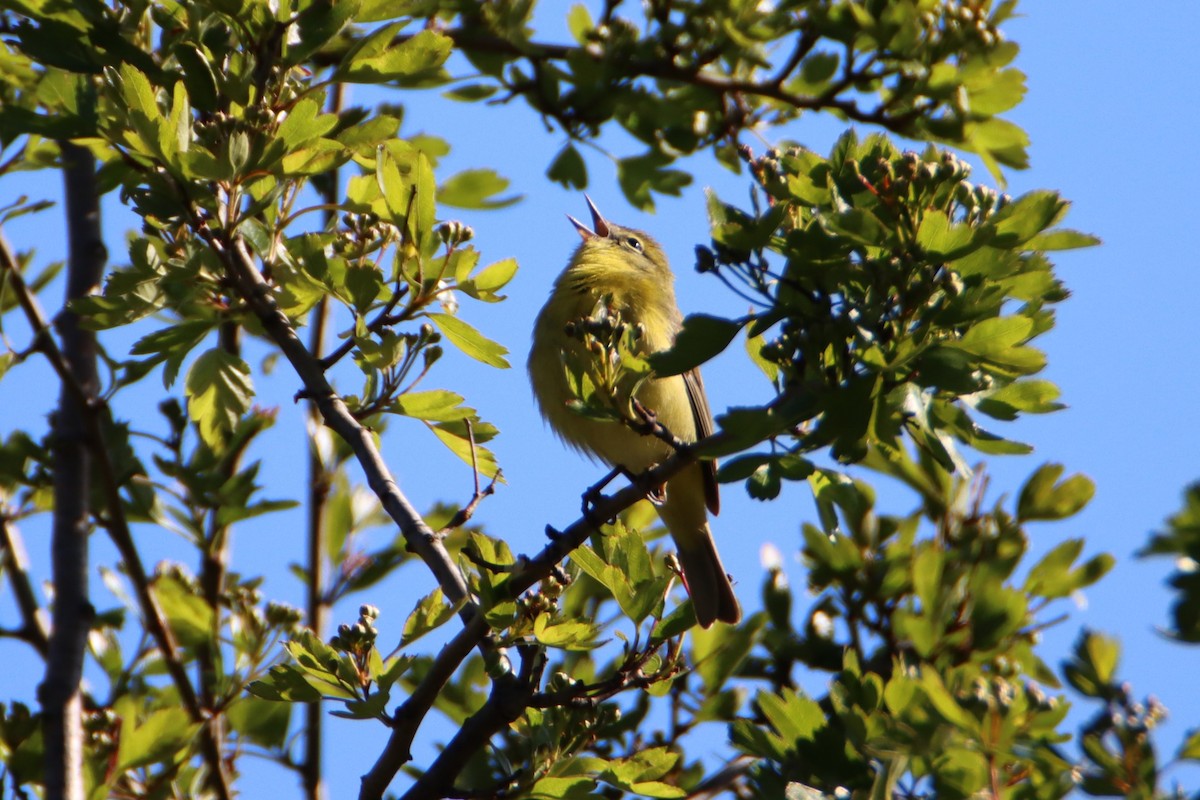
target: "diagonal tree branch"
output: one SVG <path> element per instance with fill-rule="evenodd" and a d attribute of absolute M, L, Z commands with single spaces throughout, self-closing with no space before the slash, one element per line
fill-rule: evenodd
<path fill-rule="evenodd" d="M 392 732 L 384 749 L 370 771 L 361 778 L 359 800 L 375 800 L 382 797 L 388 786 L 403 765 L 412 759 L 411 750 L 412 743 L 420 726 L 444 687 L 475 646 L 488 632 L 488 626 L 482 614 L 478 614 L 440 650 L 426 675 L 394 713 Z"/>
<path fill-rule="evenodd" d="M 520 718 L 528 706 L 540 679 L 541 648 L 523 647 L 521 651 L 521 669 L 518 675 L 508 674 L 494 681 L 488 699 L 478 711 L 466 720 L 452 739 L 412 787 L 402 796 L 401 800 L 439 800 L 451 791 L 455 779 L 476 752 L 486 746 L 491 737 Z"/>
<path fill-rule="evenodd" d="M 295 330 L 275 301 L 270 288 L 256 266 L 253 258 L 239 239 L 229 244 L 213 237 L 209 242 L 224 261 L 241 295 L 293 367 L 304 384 L 303 396 L 316 404 L 324 423 L 349 444 L 363 469 L 369 486 L 380 499 L 384 509 L 399 527 L 409 547 L 428 565 L 450 603 L 463 605 L 461 615 L 468 623 L 477 610 L 470 598 L 465 579 L 440 540 L 403 494 L 386 464 L 371 434 L 352 414 L 326 378 L 320 362 L 299 338 Z"/>
<path fill-rule="evenodd" d="M 686 65 L 663 59 L 629 59 L 621 62 L 619 78 L 623 83 L 643 77 L 703 89 L 722 99 L 752 97 L 775 102 L 800 110 L 836 112 L 855 122 L 875 125 L 902 135 L 912 135 L 914 121 L 943 105 L 938 100 L 913 97 L 914 107 L 901 113 L 892 110 L 902 95 L 897 94 L 866 109 L 858 101 L 840 96 L 849 89 L 894 76 L 899 71 L 893 67 L 874 68 L 874 62 L 858 67 L 846 64 L 845 75 L 818 94 L 801 94 L 784 87 L 819 39 L 801 30 L 791 53 L 772 75 L 757 80 L 724 74 L 710 66 L 713 58 L 703 58 Z M 440 32 L 451 39 L 457 48 L 467 52 L 492 53 L 522 58 L 528 61 L 536 73 L 551 61 L 569 64 L 575 59 L 585 58 L 598 62 L 603 61 L 602 56 L 585 46 L 547 42 L 513 40 L 497 34 L 463 27 L 445 29 Z M 316 58 L 318 64 L 337 64 L 343 55 L 330 49 Z M 414 34 L 400 34 L 396 38 L 399 43 L 411 39 Z M 535 80 L 529 88 L 538 86 Z"/>

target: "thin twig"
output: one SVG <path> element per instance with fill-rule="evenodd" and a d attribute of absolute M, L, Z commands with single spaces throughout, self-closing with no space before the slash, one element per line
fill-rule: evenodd
<path fill-rule="evenodd" d="M 470 520 L 481 501 L 486 497 L 494 494 L 496 485 L 502 474 L 498 469 L 487 486 L 481 490 L 480 485 L 476 446 L 473 434 L 473 428 L 470 419 L 464 419 L 469 442 L 474 483 L 474 490 L 471 500 L 454 514 L 450 521 L 438 531 L 437 535 L 442 536 L 464 525 Z"/>
<path fill-rule="evenodd" d="M 19 533 L 9 519 L 0 515 L 0 564 L 8 575 L 23 625 L 12 634 L 31 644 L 43 658 L 47 655 L 49 636 L 45 613 L 38 601 L 29 575 L 27 556 Z"/>
<path fill-rule="evenodd" d="M 308 503 L 308 569 L 306 584 L 308 626 L 319 639 L 324 637 L 330 615 L 331 605 L 325 593 L 328 533 L 324 518 L 333 481 L 329 466 L 324 463 L 315 437 L 310 436 L 308 467 L 310 489 Z M 323 711 L 319 700 L 305 706 L 303 759 L 299 767 L 303 778 L 306 800 L 323 800 L 326 796 L 323 769 Z M 326 329 L 331 311 L 328 297 L 322 296 L 312 311 L 309 345 L 310 352 L 319 359 L 325 348 Z M 325 224 L 329 228 L 336 222 L 340 189 L 340 170 L 334 166 L 325 176 L 327 184 L 322 194 Z M 329 113 L 340 114 L 343 108 L 345 84 L 334 83 L 329 98 Z M 315 404 L 308 403 L 306 425 L 314 432 L 320 424 L 320 413 Z M 289 220 L 281 223 L 281 230 L 289 224 Z"/>

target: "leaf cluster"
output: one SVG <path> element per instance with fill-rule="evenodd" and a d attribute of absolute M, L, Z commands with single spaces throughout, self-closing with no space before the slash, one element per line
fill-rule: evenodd
<path fill-rule="evenodd" d="M 1031 449 L 980 427 L 976 414 L 1002 420 L 1060 409 L 1054 385 L 1031 377 L 1045 366 L 1045 356 L 1030 343 L 1053 326 L 1052 306 L 1068 296 L 1054 275 L 1046 251 L 1095 244 L 1094 238 L 1056 227 L 1068 205 L 1051 192 L 1035 192 L 1015 199 L 967 181 L 969 167 L 950 153 L 901 151 L 880 135 L 861 141 L 852 132 L 845 135 L 826 159 L 796 146 L 748 160 L 760 190 L 752 210 L 745 211 L 710 198 L 713 244 L 697 250 L 698 269 L 714 273 L 759 308 L 736 321 L 701 317 L 687 319 L 675 350 L 650 360 L 658 371 L 677 374 L 723 348 L 744 328 L 751 357 L 776 388 L 781 401 L 759 409 L 733 409 L 717 421 L 731 436 L 725 452 L 740 450 L 767 436 L 775 437 L 773 451 L 730 460 L 722 470 L 722 480 L 749 479 L 757 497 L 774 497 L 781 480 L 801 480 L 812 473 L 805 454 L 827 448 L 838 461 L 885 460 L 897 476 L 914 482 L 917 474 L 901 443 L 909 441 L 951 473 L 967 471 L 961 444 L 986 454 L 1021 454 Z"/>

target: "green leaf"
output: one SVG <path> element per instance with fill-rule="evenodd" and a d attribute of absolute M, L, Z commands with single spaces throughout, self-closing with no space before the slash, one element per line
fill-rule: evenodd
<path fill-rule="evenodd" d="M 938 673 L 931 667 L 927 667 L 921 671 L 920 684 L 932 706 L 945 720 L 967 732 L 974 733 L 979 727 L 973 716 L 966 711 L 947 689 Z"/>
<path fill-rule="evenodd" d="M 364 700 L 349 700 L 344 703 L 346 711 L 330 711 L 331 715 L 347 719 L 373 719 L 378 718 L 386 712 L 386 706 L 390 699 L 390 692 L 379 691 L 372 694 Z"/>
<path fill-rule="evenodd" d="M 436 211 L 436 188 L 430 158 L 422 151 L 417 151 L 414 168 L 414 190 L 415 194 L 412 211 L 407 220 L 407 230 L 411 240 L 416 243 L 419 249 L 423 249 L 426 242 L 431 240 Z"/>
<path fill-rule="evenodd" d="M 201 727 L 200 723 L 193 723 L 184 709 L 180 707 L 170 707 L 154 711 L 141 723 L 130 720 L 122 727 L 118 749 L 116 770 L 121 772 L 161 762 L 173 763 L 184 758 L 186 750 Z"/>
<path fill-rule="evenodd" d="M 380 146 L 376 149 L 375 170 L 375 182 L 384 202 L 387 213 L 386 220 L 401 228 L 407 228 L 413 188 L 411 177 L 414 165 L 414 158 L 411 152 L 400 146 L 403 142 L 393 146 Z M 349 199 L 370 202 L 366 195 L 366 187 L 362 186 L 361 198 L 355 193 L 353 180 L 347 194 Z"/>
<path fill-rule="evenodd" d="M 667 798 L 685 797 L 686 793 L 680 788 L 663 783 L 659 780 L 675 769 L 680 759 L 680 754 L 665 747 L 656 747 L 644 750 L 626 758 L 610 760 L 608 769 L 598 776 L 604 782 L 641 796 Z"/>
<path fill-rule="evenodd" d="M 789 83 L 789 90 L 811 96 L 817 95 L 823 92 L 834 75 L 840 62 L 840 57 L 837 53 L 817 51 L 807 56 L 801 64 L 797 77 Z"/>
<path fill-rule="evenodd" d="M 472 277 L 458 281 L 457 288 L 467 295 L 479 300 L 494 301 L 504 299 L 502 295 L 495 294 L 501 289 L 508 284 L 515 275 L 518 265 L 515 259 L 509 258 L 489 265 Z"/>
<path fill-rule="evenodd" d="M 170 576 L 162 576 L 153 583 L 154 594 L 173 633 L 181 643 L 192 648 L 211 643 L 215 633 L 213 626 L 213 610 L 204 599 L 193 593 L 177 578 Z"/>
<path fill-rule="evenodd" d="M 816 733 L 828 724 L 825 714 L 818 703 L 800 692 L 786 687 L 779 694 L 760 692 L 756 697 L 755 702 L 774 730 L 789 746 L 800 740 L 811 741 Z"/>
<path fill-rule="evenodd" d="M 299 34 L 295 42 L 288 36 L 286 56 L 288 65 L 298 65 L 333 41 L 344 28 L 357 17 L 360 7 L 358 0 L 325 0 L 321 2 L 311 2 L 297 15 L 295 28 L 289 28 L 289 34 L 294 31 Z M 358 18 L 359 23 L 369 20 Z"/>
<path fill-rule="evenodd" d="M 1192 730 L 1188 735 L 1185 741 L 1181 744 L 1176 757 L 1181 760 L 1185 760 L 1200 761 L 1200 730 Z"/>
<path fill-rule="evenodd" d="M 232 730 L 241 737 L 262 747 L 273 748 L 281 747 L 286 741 L 290 720 L 291 704 L 274 702 L 258 697 L 241 697 L 224 712 Z"/>
<path fill-rule="evenodd" d="M 568 143 L 558 154 L 547 171 L 547 177 L 553 181 L 569 189 L 581 190 L 587 188 L 587 169 L 584 160 L 573 144 Z"/>
<path fill-rule="evenodd" d="M 182 171 L 181 155 L 186 155 L 190 146 L 192 115 L 186 85 L 180 81 L 175 84 L 169 122 L 162 124 L 159 129 L 159 147 L 167 164 L 177 171 Z"/>
<path fill-rule="evenodd" d="M 1066 597 L 1075 591 L 1093 583 L 1109 571 L 1115 563 L 1113 558 L 1107 554 L 1098 555 L 1075 569 L 1070 568 L 1082 551 L 1084 542 L 1080 539 L 1063 541 L 1048 553 L 1030 570 L 1025 583 L 1025 591 L 1031 595 L 1052 599 Z"/>
<path fill-rule="evenodd" d="M 997 181 L 1003 182 L 1004 177 L 999 167 L 999 163 L 1023 170 L 1028 166 L 1027 148 L 1029 144 L 1029 138 L 1025 131 L 1015 124 L 999 118 L 993 118 L 978 122 L 969 122 L 964 127 L 964 139 L 963 146 L 979 154 L 991 173 Z"/>
<path fill-rule="evenodd" d="M 976 114 L 989 116 L 998 115 L 1013 108 L 1021 102 L 1025 93 L 1025 74 L 1016 69 L 1007 69 L 1001 71 L 981 70 L 964 83 L 969 99 L 971 111 Z"/>
<path fill-rule="evenodd" d="M 588 8 L 582 3 L 574 3 L 567 14 L 566 22 L 569 30 L 577 44 L 583 45 L 587 43 L 589 33 L 593 30 L 595 26 Z"/>
<path fill-rule="evenodd" d="M 1013 248 L 1030 242 L 1035 236 L 1054 224 L 1065 212 L 1069 205 L 1054 192 L 1042 190 L 1029 193 L 1006 205 L 994 214 L 988 224 L 996 230 L 990 245 L 1002 248 Z"/>
<path fill-rule="evenodd" d="M 493 210 L 513 205 L 522 198 L 518 195 L 501 198 L 494 197 L 508 188 L 510 181 L 491 169 L 471 169 L 456 174 L 442 184 L 437 194 L 438 201 L 443 204 L 466 209 L 484 209 Z"/>
<path fill-rule="evenodd" d="M 747 495 L 756 500 L 772 500 L 778 496 L 781 490 L 781 478 L 778 472 L 772 469 L 770 463 L 759 466 L 746 480 Z"/>
<path fill-rule="evenodd" d="M 527 796 L 535 800 L 591 800 L 594 796 L 592 791 L 596 786 L 596 780 L 588 776 L 573 776 L 569 777 L 543 777 L 537 780 L 529 790 Z"/>
<path fill-rule="evenodd" d="M 588 546 L 581 547 L 572 553 L 572 561 L 609 591 L 627 616 L 639 623 L 652 613 L 662 600 L 667 588 L 667 580 L 655 577 L 648 550 L 640 535 L 617 524 L 617 530 L 604 536 L 599 543 L 600 553 Z"/>
<path fill-rule="evenodd" d="M 959 342 L 959 346 L 973 353 L 983 356 L 997 355 L 1025 341 L 1031 336 L 1033 329 L 1033 321 L 1027 317 L 1021 316 L 988 318 L 971 327 Z"/>
<path fill-rule="evenodd" d="M 459 86 L 442 94 L 449 99 L 462 102 L 475 102 L 486 99 L 492 96 L 498 91 L 498 87 L 494 85 L 476 83 Z"/>
<path fill-rule="evenodd" d="M 661 641 L 683 635 L 696 624 L 694 611 L 689 600 L 675 608 L 656 623 L 651 632 L 651 641 Z"/>
<path fill-rule="evenodd" d="M 503 346 L 485 337 L 469 324 L 456 317 L 443 313 L 429 313 L 428 316 L 451 342 L 465 354 L 481 362 L 497 368 L 508 368 L 510 365 L 504 357 L 509 351 Z"/>
<path fill-rule="evenodd" d="M 406 620 L 399 648 L 405 648 L 431 631 L 453 618 L 461 604 L 457 606 L 446 603 L 440 587 L 419 600 Z"/>
<path fill-rule="evenodd" d="M 682 189 L 693 181 L 690 173 L 680 170 L 665 168 L 672 161 L 669 157 L 655 151 L 650 151 L 644 155 L 622 159 L 617 162 L 617 177 L 624 194 L 633 205 L 643 210 L 653 210 L 654 206 L 652 192 L 674 196 L 680 196 Z"/>
<path fill-rule="evenodd" d="M 163 377 L 164 388 L 170 388 L 173 384 L 184 359 L 204 338 L 214 328 L 215 320 L 195 320 L 179 322 L 143 337 L 134 344 L 130 351 L 133 355 L 155 355 L 149 362 L 154 363 L 165 362 Z"/>
<path fill-rule="evenodd" d="M 1094 483 L 1084 475 L 1076 474 L 1058 484 L 1065 467 L 1058 464 L 1045 464 L 1030 477 L 1021 490 L 1017 506 L 1017 519 L 1021 521 L 1064 519 L 1077 513 L 1091 500 L 1095 490 Z"/>
<path fill-rule="evenodd" d="M 649 361 L 656 374 L 661 377 L 681 374 L 698 366 L 723 351 L 749 320 L 734 321 L 708 315 L 696 314 L 687 316 L 670 350 L 650 355 Z"/>
<path fill-rule="evenodd" d="M 962 747 L 951 747 L 940 751 L 934 760 L 933 767 L 938 787 L 949 797 L 970 797 L 979 796 L 987 785 L 989 776 L 988 761 L 979 752 Z"/>
<path fill-rule="evenodd" d="M 920 547 L 913 559 L 912 568 L 913 586 L 925 614 L 933 615 L 937 606 L 937 601 L 941 588 L 941 583 L 946 554 L 936 545 Z"/>
<path fill-rule="evenodd" d="M 202 439 L 212 447 L 217 447 L 232 430 L 250 406 L 254 393 L 249 367 L 241 358 L 218 347 L 209 350 L 200 355 L 190 368 L 185 381 L 189 416 L 198 424 Z"/>
<path fill-rule="evenodd" d="M 1084 631 L 1076 642 L 1071 659 L 1063 665 L 1063 672 L 1069 684 L 1077 690 L 1090 697 L 1107 698 L 1120 691 L 1116 684 L 1116 672 L 1120 656 L 1120 646 L 1116 639 L 1091 631 Z"/>
<path fill-rule="evenodd" d="M 339 119 L 333 114 L 321 114 L 319 105 L 311 97 L 304 97 L 292 108 L 277 131 L 277 135 L 290 150 L 297 150 L 303 145 L 321 137 L 335 128 Z"/>
<path fill-rule="evenodd" d="M 212 113 L 218 109 L 219 97 L 216 78 L 209 60 L 201 50 L 190 42 L 182 41 L 175 45 L 173 52 L 183 71 L 183 80 L 193 105 L 202 111 Z"/>
<path fill-rule="evenodd" d="M 394 116 L 383 114 L 378 114 L 358 124 L 349 126 L 339 132 L 336 137 L 337 141 L 347 148 L 358 152 L 365 157 L 369 157 L 368 148 L 373 148 L 397 136 L 400 125 L 400 120 Z"/>
<path fill-rule="evenodd" d="M 373 660 L 370 675 L 381 691 L 386 691 L 417 662 L 416 656 L 400 655 L 391 657 L 385 662 L 380 661 L 377 669 Z M 373 654 L 378 654 L 378 650 L 373 650 Z"/>
<path fill-rule="evenodd" d="M 600 625 L 581 621 L 552 622 L 550 614 L 543 612 L 534 621 L 534 636 L 543 645 L 570 651 L 584 651 L 596 648 L 602 644 L 597 638 L 602 629 Z"/>
<path fill-rule="evenodd" d="M 744 341 L 746 351 L 750 359 L 768 379 L 774 385 L 778 385 L 781 372 L 780 366 L 777 362 L 769 360 L 762 355 L 763 346 L 767 343 L 762 333 L 752 336 L 752 329 L 747 327 Z"/>
<path fill-rule="evenodd" d="M 738 627 L 717 625 L 707 629 L 692 629 L 693 652 L 692 657 L 696 672 L 703 682 L 704 690 L 707 695 L 713 695 L 720 691 L 748 656 L 753 648 L 760 632 L 767 622 L 766 613 L 753 614 Z"/>
<path fill-rule="evenodd" d="M 1011 382 L 995 390 L 980 394 L 972 398 L 974 406 L 980 411 L 994 418 L 1004 420 L 1015 420 L 1020 412 L 1033 413 L 1048 413 L 1065 408 L 1063 404 L 1055 402 L 1060 395 L 1058 387 L 1050 381 L 1025 379 Z"/>
<path fill-rule="evenodd" d="M 471 279 L 477 291 L 486 292 L 495 292 L 507 285 L 516 274 L 518 267 L 517 261 L 512 258 L 507 258 L 489 265 L 479 272 Z"/>
<path fill-rule="evenodd" d="M 779 736 L 768 731 L 757 721 L 739 717 L 730 727 L 730 740 L 733 745 L 745 753 L 764 759 L 769 759 L 781 762 L 787 758 L 790 748 Z"/>
<path fill-rule="evenodd" d="M 391 407 L 395 413 L 419 419 L 438 422 L 464 419 L 475 416 L 474 410 L 461 405 L 463 397 L 447 390 L 432 390 L 420 392 L 409 392 L 398 397 Z"/>
<path fill-rule="evenodd" d="M 980 236 L 981 229 L 973 227 L 965 223 L 952 223 L 944 212 L 930 208 L 923 216 L 917 231 L 917 241 L 932 259 L 948 261 L 963 257 L 978 248 L 982 243 L 984 237 Z"/>
<path fill-rule="evenodd" d="M 441 68 L 453 50 L 453 44 L 450 38 L 434 30 L 426 29 L 405 40 L 394 43 L 405 23 L 400 22 L 385 26 L 366 37 L 343 58 L 334 74 L 334 79 L 360 83 L 380 83 L 396 81 L 409 85 L 419 84 L 441 76 Z"/>
<path fill-rule="evenodd" d="M 157 101 L 154 89 L 146 75 L 129 63 L 122 63 L 119 70 L 121 94 L 129 113 L 135 132 L 140 137 L 141 153 L 152 154 L 151 148 L 159 141 L 159 128 L 164 122 Z"/>
<path fill-rule="evenodd" d="M 248 692 L 256 697 L 274 702 L 314 702 L 320 700 L 322 696 L 321 692 L 307 682 L 300 670 L 290 665 L 275 665 L 263 679 L 251 682 L 247 687 Z"/>
<path fill-rule="evenodd" d="M 496 478 L 499 473 L 499 468 L 494 455 L 488 448 L 481 446 L 477 439 L 472 449 L 471 441 L 457 431 L 451 430 L 447 427 L 447 423 L 440 423 L 429 427 L 435 436 L 452 452 L 466 464 L 476 467 L 480 474 L 488 478 Z"/>
<path fill-rule="evenodd" d="M 1039 233 L 1025 243 L 1026 249 L 1033 251 L 1059 251 L 1096 246 L 1103 243 L 1099 238 L 1089 234 L 1067 229 L 1056 229 Z"/>

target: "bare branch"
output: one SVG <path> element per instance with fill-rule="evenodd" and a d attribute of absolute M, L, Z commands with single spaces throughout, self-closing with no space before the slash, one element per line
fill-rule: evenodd
<path fill-rule="evenodd" d="M 65 142 L 60 143 L 66 207 L 68 254 L 64 311 L 58 319 L 62 358 L 70 379 L 62 381 L 58 408 L 52 419 L 54 502 L 51 555 L 55 598 L 44 680 L 38 691 L 44 716 L 46 797 L 84 800 L 82 698 L 80 685 L 88 635 L 95 612 L 89 598 L 88 538 L 90 531 L 89 489 L 92 458 L 87 443 L 87 409 L 98 388 L 96 335 L 82 327 L 77 316 L 65 308 L 70 301 L 85 296 L 99 283 L 107 259 L 100 229 L 99 196 L 95 179 L 95 159 L 87 149 Z M 43 329 L 38 335 L 44 338 L 49 334 Z"/>

